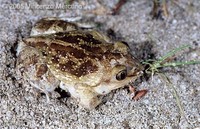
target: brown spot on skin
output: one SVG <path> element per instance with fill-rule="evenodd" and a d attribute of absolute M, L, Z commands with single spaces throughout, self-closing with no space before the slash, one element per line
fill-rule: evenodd
<path fill-rule="evenodd" d="M 47 55 L 46 51 L 42 51 L 42 55 L 44 56 L 48 56 Z"/>
<path fill-rule="evenodd" d="M 40 41 L 35 40 L 37 41 L 34 41 L 34 38 L 28 38 L 24 40 L 25 44 L 26 44 L 33 47 L 41 49 L 45 49 L 49 46 L 44 42 Z"/>
<path fill-rule="evenodd" d="M 90 61 L 85 62 L 78 67 L 74 68 L 73 66 L 77 65 L 76 63 L 72 61 L 68 61 L 67 63 L 63 64 L 59 64 L 59 69 L 63 72 L 67 72 L 71 73 L 71 74 L 76 76 L 79 77 L 86 75 L 90 73 L 92 73 L 98 70 L 98 68 Z"/>
<path fill-rule="evenodd" d="M 37 69 L 36 73 L 36 77 L 40 77 L 46 73 L 48 68 L 47 67 L 45 64 L 40 64 L 42 65 L 36 65 L 36 69 Z"/>
<path fill-rule="evenodd" d="M 52 56 L 51 59 L 52 63 L 57 64 L 59 63 L 59 59 L 61 59 L 57 56 Z"/>

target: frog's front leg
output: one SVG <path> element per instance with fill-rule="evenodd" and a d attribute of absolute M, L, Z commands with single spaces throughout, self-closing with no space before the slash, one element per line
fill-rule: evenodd
<path fill-rule="evenodd" d="M 99 97 L 98 99 L 98 94 L 95 92 L 94 92 L 92 88 L 88 86 L 80 86 L 77 88 L 77 92 L 79 95 L 79 103 L 85 107 L 89 109 L 93 109 L 98 105 L 102 102 L 101 101 Z"/>
<path fill-rule="evenodd" d="M 93 87 L 91 87 L 85 84 L 79 83 L 76 84 L 64 82 L 61 81 L 60 86 L 60 88 L 66 91 L 66 92 L 70 92 L 71 96 L 76 99 L 77 99 L 80 104 L 84 107 L 90 109 L 94 109 L 96 106 L 100 104 L 101 100 L 98 96 L 99 95 L 98 93 L 94 91 Z"/>

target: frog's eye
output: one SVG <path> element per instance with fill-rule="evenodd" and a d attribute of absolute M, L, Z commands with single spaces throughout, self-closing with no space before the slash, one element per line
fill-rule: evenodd
<path fill-rule="evenodd" d="M 125 69 L 117 73 L 116 78 L 118 80 L 124 80 L 127 76 L 127 70 Z"/>

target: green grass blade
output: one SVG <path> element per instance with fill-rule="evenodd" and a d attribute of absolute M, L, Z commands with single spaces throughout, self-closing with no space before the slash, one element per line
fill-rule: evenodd
<path fill-rule="evenodd" d="M 172 93 L 176 101 L 176 103 L 179 109 L 181 116 L 183 116 L 187 122 L 188 123 L 189 123 L 186 117 L 185 118 L 185 113 L 182 105 L 180 99 L 180 97 L 179 97 L 177 92 L 174 86 L 173 85 L 173 84 L 167 76 L 163 73 L 159 73 L 159 74 L 161 77 L 162 78 L 165 80 L 166 80 L 167 83 L 170 88 L 172 88 L 173 93 Z"/>
<path fill-rule="evenodd" d="M 200 64 L 200 61 L 188 61 L 184 62 L 173 62 L 165 63 L 160 66 L 165 67 L 172 67 L 170 66 L 174 67 L 179 66 L 189 65 Z"/>
<path fill-rule="evenodd" d="M 158 61 L 160 64 L 162 62 L 166 59 L 173 56 L 173 55 L 179 51 L 184 50 L 182 49 L 188 48 L 191 46 L 189 45 L 183 45 L 183 46 L 176 48 L 167 53 L 165 56 L 161 57 Z"/>

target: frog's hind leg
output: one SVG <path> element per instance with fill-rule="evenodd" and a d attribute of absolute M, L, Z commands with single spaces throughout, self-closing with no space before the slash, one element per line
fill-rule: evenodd
<path fill-rule="evenodd" d="M 38 83 L 30 81 L 31 86 L 32 86 L 38 89 L 45 94 L 47 101 L 48 104 L 50 102 L 49 93 L 48 91 L 40 87 L 42 86 L 39 86 L 39 81 Z"/>
<path fill-rule="evenodd" d="M 50 101 L 50 97 L 49 97 L 51 92 L 55 90 L 55 88 L 59 85 L 55 83 L 56 84 L 48 84 L 46 81 L 45 83 L 44 80 L 39 80 L 35 81 L 37 80 L 31 81 L 32 80 L 29 81 L 32 86 L 38 89 L 45 94 L 47 101 L 48 104 Z M 43 85 L 43 81 L 44 83 Z"/>
<path fill-rule="evenodd" d="M 78 28 L 78 26 L 76 24 L 62 20 L 58 18 L 44 18 L 42 19 L 41 19 L 37 22 L 36 22 L 31 31 L 31 34 L 30 35 L 32 36 L 47 35 L 56 33 L 61 32 L 67 32 L 75 30 L 79 29 Z"/>

